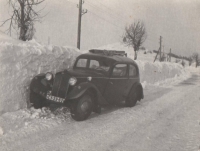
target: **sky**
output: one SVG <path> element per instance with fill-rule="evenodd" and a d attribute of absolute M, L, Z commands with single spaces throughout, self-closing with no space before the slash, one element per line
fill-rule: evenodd
<path fill-rule="evenodd" d="M 159 47 L 159 37 L 163 36 L 162 50 L 169 53 L 170 48 L 175 53 L 179 55 L 188 56 L 195 52 L 200 52 L 200 0 L 84 0 L 83 9 L 87 9 L 87 13 L 82 16 L 81 49 L 84 50 L 95 48 L 122 41 L 122 36 L 126 26 L 138 20 L 142 20 L 145 25 L 147 33 L 147 38 L 143 45 L 150 50 L 157 50 Z M 48 43 L 48 36 L 52 45 L 58 45 L 62 46 L 66 45 L 76 47 L 77 43 L 78 8 L 77 7 L 79 0 L 46 0 L 36 9 L 44 8 L 41 15 L 45 15 L 40 23 L 35 23 L 36 32 L 35 37 L 39 42 L 46 44 Z M 0 21 L 7 19 L 10 12 L 7 3 L 8 0 L 0 0 Z M 4 31 L 8 24 L 6 24 L 0 30 Z"/>

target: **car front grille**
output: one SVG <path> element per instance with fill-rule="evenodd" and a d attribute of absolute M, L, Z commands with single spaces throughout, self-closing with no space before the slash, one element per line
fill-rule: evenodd
<path fill-rule="evenodd" d="M 64 98 L 66 97 L 69 85 L 68 83 L 70 78 L 70 75 L 66 73 L 62 72 L 58 73 L 55 75 L 53 86 L 52 93 L 53 96 Z"/>

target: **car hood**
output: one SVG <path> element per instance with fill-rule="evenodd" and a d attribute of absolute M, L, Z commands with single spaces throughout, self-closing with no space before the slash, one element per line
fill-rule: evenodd
<path fill-rule="evenodd" d="M 87 76 L 96 77 L 104 77 L 107 75 L 102 73 L 101 73 L 97 71 L 93 70 L 78 69 L 67 69 L 69 70 L 65 70 L 61 72 L 65 74 L 70 74 L 70 75 L 78 78 L 81 77 L 89 77 Z"/>

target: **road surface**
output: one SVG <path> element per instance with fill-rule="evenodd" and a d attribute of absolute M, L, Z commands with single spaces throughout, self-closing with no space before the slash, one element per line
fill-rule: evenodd
<path fill-rule="evenodd" d="M 22 133 L 12 134 L 0 137 L 0 150 L 2 151 L 6 150 L 19 151 L 23 150 L 26 151 L 199 151 L 200 149 L 200 74 L 195 72 L 191 78 L 178 84 L 168 88 L 152 86 L 145 88 L 145 98 L 134 107 L 132 108 L 127 108 L 122 106 L 114 107 L 109 107 L 103 110 L 102 115 L 94 114 L 87 120 L 82 122 L 78 122 L 71 120 L 50 127 L 44 126 L 34 130 L 26 130 Z"/>

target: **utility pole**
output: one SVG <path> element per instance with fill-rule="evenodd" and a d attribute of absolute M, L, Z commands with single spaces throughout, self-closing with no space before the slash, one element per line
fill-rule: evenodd
<path fill-rule="evenodd" d="M 170 47 L 170 53 L 169 60 L 171 63 L 171 49 Z"/>
<path fill-rule="evenodd" d="M 160 45 L 160 46 L 155 57 L 154 62 L 155 62 L 159 54 L 160 54 L 160 59 L 159 59 L 161 62 L 161 53 L 162 41 L 162 36 L 160 36 L 160 43 L 159 41 Z"/>
<path fill-rule="evenodd" d="M 78 19 L 78 28 L 77 43 L 77 48 L 80 49 L 81 35 L 81 24 L 82 14 L 83 16 L 86 12 L 87 14 L 87 8 L 86 10 L 82 10 L 82 4 L 85 2 L 83 0 L 79 0 L 79 5 L 76 6 L 79 8 Z"/>
<path fill-rule="evenodd" d="M 160 63 L 161 61 L 161 55 L 162 43 L 162 36 L 160 36 Z"/>
<path fill-rule="evenodd" d="M 160 48 L 159 48 L 155 57 L 154 62 L 155 62 L 160 51 Z"/>
<path fill-rule="evenodd" d="M 163 55 L 162 56 L 163 60 L 161 61 L 165 61 L 165 56 L 164 45 L 163 46 Z"/>
<path fill-rule="evenodd" d="M 50 36 L 48 36 L 48 45 L 50 45 Z"/>

